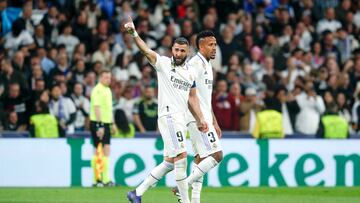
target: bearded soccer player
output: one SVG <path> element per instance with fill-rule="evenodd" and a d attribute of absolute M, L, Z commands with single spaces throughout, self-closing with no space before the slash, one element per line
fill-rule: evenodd
<path fill-rule="evenodd" d="M 172 48 L 172 57 L 161 56 L 147 47 L 144 41 L 138 35 L 131 19 L 129 16 L 129 22 L 125 24 L 126 30 L 133 38 L 140 50 L 157 72 L 158 84 L 158 127 L 164 142 L 164 161 L 153 169 L 148 177 L 133 191 L 128 192 L 127 197 L 130 202 L 135 203 L 140 203 L 144 192 L 157 183 L 164 175 L 173 170 L 175 171 L 175 178 L 180 196 L 184 203 L 190 203 L 188 192 L 188 184 L 186 180 L 187 176 L 186 171 L 187 167 L 186 138 L 186 113 L 189 107 L 194 114 L 193 115 L 196 121 L 196 125 L 199 131 L 208 131 L 207 123 L 205 122 L 196 96 L 196 92 L 194 80 L 185 62 L 189 52 L 189 42 L 184 38 L 177 38 L 174 42 Z"/>

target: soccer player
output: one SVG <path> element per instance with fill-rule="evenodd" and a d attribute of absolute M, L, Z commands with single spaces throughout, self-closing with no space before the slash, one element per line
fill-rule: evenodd
<path fill-rule="evenodd" d="M 93 158 L 91 161 L 91 165 L 93 169 L 94 173 L 94 186 L 112 186 L 114 185 L 109 176 L 109 166 L 110 144 L 110 126 L 113 120 L 112 99 L 112 95 L 111 91 L 109 87 L 111 80 L 111 72 L 108 70 L 102 70 L 99 75 L 99 82 L 92 91 L 91 95 L 90 116 L 91 121 L 90 126 L 91 135 L 93 140 L 94 147 L 97 148 L 100 142 L 103 148 L 102 164 L 103 162 L 102 171 L 100 177 L 96 177 L 97 172 L 96 171 L 98 166 L 97 165 L 96 150 Z"/>
<path fill-rule="evenodd" d="M 213 75 L 212 65 L 210 64 L 210 60 L 215 58 L 217 42 L 214 33 L 210 31 L 202 31 L 197 35 L 196 42 L 197 49 L 199 50 L 196 55 L 191 58 L 188 62 L 189 69 L 192 71 L 195 78 L 197 96 L 199 100 L 201 111 L 203 112 L 205 120 L 209 125 L 209 130 L 204 133 L 199 131 L 196 126 L 194 118 L 189 114 L 188 116 L 190 119 L 187 125 L 190 133 L 190 137 L 193 147 L 195 157 L 194 159 L 193 170 L 187 179 L 189 185 L 192 189 L 191 203 L 200 203 L 200 195 L 202 187 L 203 177 L 208 171 L 216 166 L 222 160 L 223 156 L 222 149 L 219 140 L 221 137 L 221 130 L 213 113 L 212 106 Z M 177 188 L 173 188 L 173 192 L 178 198 L 180 203 L 182 200 L 178 193 Z"/>
<path fill-rule="evenodd" d="M 186 171 L 187 167 L 186 140 L 186 113 L 189 107 L 195 118 L 199 130 L 204 131 L 208 130 L 207 124 L 204 120 L 196 95 L 196 91 L 194 87 L 194 80 L 185 62 L 189 52 L 189 42 L 184 38 L 177 38 L 174 42 L 172 48 L 172 58 L 159 55 L 155 52 L 148 48 L 144 41 L 138 36 L 131 18 L 129 17 L 130 22 L 126 23 L 125 27 L 127 31 L 133 38 L 136 44 L 157 72 L 158 82 L 158 106 L 158 127 L 164 142 L 164 161 L 153 169 L 148 177 L 133 191 L 128 192 L 127 197 L 130 202 L 135 203 L 141 202 L 141 197 L 147 189 L 156 184 L 164 175 L 173 170 L 175 171 L 175 177 L 179 193 L 184 203 L 190 203 L 188 192 L 188 184 L 186 180 L 187 176 Z"/>

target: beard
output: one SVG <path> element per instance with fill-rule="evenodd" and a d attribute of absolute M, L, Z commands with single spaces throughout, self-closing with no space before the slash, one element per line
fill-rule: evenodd
<path fill-rule="evenodd" d="M 186 58 L 181 59 L 183 58 L 174 58 L 174 62 L 176 66 L 180 66 L 183 65 L 186 59 Z"/>

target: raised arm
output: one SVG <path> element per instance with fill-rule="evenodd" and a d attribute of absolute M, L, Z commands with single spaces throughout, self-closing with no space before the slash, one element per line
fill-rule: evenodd
<path fill-rule="evenodd" d="M 129 22 L 127 22 L 124 26 L 126 30 L 133 38 L 136 44 L 142 53 L 148 60 L 151 63 L 149 64 L 155 65 L 156 63 L 157 54 L 147 46 L 145 42 L 141 39 L 136 31 L 134 24 L 130 16 L 129 17 Z"/>

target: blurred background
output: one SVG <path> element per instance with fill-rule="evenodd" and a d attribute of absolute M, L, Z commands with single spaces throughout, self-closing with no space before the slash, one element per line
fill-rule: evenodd
<path fill-rule="evenodd" d="M 252 134 L 256 126 L 257 112 L 272 109 L 282 114 L 282 127 L 285 136 L 300 135 L 310 137 L 325 137 L 322 119 L 325 115 L 337 115 L 346 121 L 349 135 L 356 136 L 359 127 L 360 57 L 359 41 L 360 37 L 360 2 L 355 0 L 214 0 L 210 1 L 180 0 L 176 1 L 162 0 L 153 1 L 147 0 L 40 0 L 32 1 L 16 0 L 10 1 L 0 0 L 1 19 L 0 58 L 1 62 L 0 85 L 0 129 L 8 134 L 35 136 L 30 121 L 31 116 L 36 114 L 36 103 L 40 101 L 47 103 L 51 114 L 57 118 L 61 137 L 74 135 L 86 136 L 88 131 L 89 97 L 92 89 L 96 83 L 98 72 L 103 68 L 110 69 L 113 73 L 111 87 L 113 94 L 113 106 L 136 131 L 141 133 L 156 131 L 157 89 L 157 82 L 155 72 L 138 50 L 130 36 L 124 33 L 123 26 L 129 15 L 133 18 L 139 34 L 151 48 L 160 54 L 170 56 L 173 38 L 185 36 L 191 42 L 191 55 L 196 54 L 195 43 L 196 33 L 206 29 L 211 30 L 216 34 L 218 43 L 216 59 L 211 61 L 216 74 L 214 80 L 213 108 L 221 128 L 225 131 L 242 132 L 234 134 Z M 144 108 L 144 101 L 151 104 Z"/>

